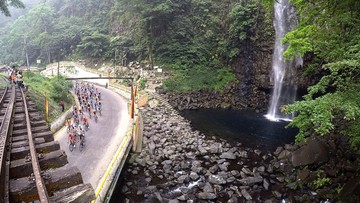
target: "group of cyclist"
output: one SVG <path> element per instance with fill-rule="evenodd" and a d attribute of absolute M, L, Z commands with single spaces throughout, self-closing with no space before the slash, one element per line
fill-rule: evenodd
<path fill-rule="evenodd" d="M 66 123 L 68 130 L 68 140 L 70 143 L 69 147 L 71 152 L 75 146 L 77 141 L 77 137 L 79 138 L 80 148 L 81 150 L 84 146 L 85 138 L 85 133 L 89 128 L 89 119 L 94 118 L 96 123 L 98 119 L 98 114 L 101 115 L 102 108 L 101 97 L 101 92 L 92 84 L 81 82 L 76 82 L 74 86 L 74 90 L 80 105 L 80 109 L 76 106 L 73 107 L 72 118 L 67 120 Z"/>

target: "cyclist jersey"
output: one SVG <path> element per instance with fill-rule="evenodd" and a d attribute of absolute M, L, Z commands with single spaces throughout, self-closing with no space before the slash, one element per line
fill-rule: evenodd
<path fill-rule="evenodd" d="M 73 134 L 69 134 L 69 141 L 75 141 L 75 136 Z"/>

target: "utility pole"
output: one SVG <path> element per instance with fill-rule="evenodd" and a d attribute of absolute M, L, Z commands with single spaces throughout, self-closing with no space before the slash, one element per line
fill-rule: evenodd
<path fill-rule="evenodd" d="M 25 52 L 27 67 L 28 72 L 27 76 L 29 79 L 29 73 L 30 69 L 29 65 L 29 61 L 27 49 L 27 41 L 26 40 L 27 36 L 25 34 L 24 36 L 24 40 L 25 48 Z"/>
<path fill-rule="evenodd" d="M 60 54 L 58 51 L 57 59 L 58 63 L 57 70 L 57 78 L 59 81 L 60 69 Z"/>
<path fill-rule="evenodd" d="M 116 76 L 118 72 L 117 71 L 116 64 L 117 52 L 117 48 L 115 51 L 114 65 L 114 72 Z"/>

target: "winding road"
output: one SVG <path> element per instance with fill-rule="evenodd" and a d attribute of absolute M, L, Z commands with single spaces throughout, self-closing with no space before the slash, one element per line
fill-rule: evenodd
<path fill-rule="evenodd" d="M 86 136 L 85 148 L 80 152 L 78 145 L 74 151 L 70 152 L 67 141 L 68 135 L 65 127 L 55 134 L 55 139 L 59 141 L 61 147 L 67 154 L 69 163 L 68 166 L 77 166 L 81 172 L 85 183 L 90 183 L 95 190 L 100 182 L 102 177 L 105 173 L 112 159 L 124 138 L 127 131 L 130 125 L 130 121 L 126 99 L 108 89 L 98 86 L 98 89 L 101 91 L 102 97 L 101 101 L 103 106 L 102 116 L 100 116 L 96 124 L 93 118 L 90 121 L 90 128 L 86 133 L 85 138 Z M 72 77 L 93 77 L 93 75 L 85 74 L 78 74 Z"/>

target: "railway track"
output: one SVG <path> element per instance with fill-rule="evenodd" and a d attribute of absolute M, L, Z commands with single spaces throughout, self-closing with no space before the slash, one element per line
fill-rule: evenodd
<path fill-rule="evenodd" d="M 61 150 L 58 142 L 54 140 L 52 132 L 49 129 L 42 115 L 37 111 L 33 102 L 26 97 L 22 90 L 12 85 L 11 87 L 0 90 L 0 120 L 1 124 L 0 129 L 0 159 L 1 163 L 0 174 L 0 202 L 85 202 L 89 202 L 94 199 L 94 191 L 90 184 L 84 184 L 79 170 L 75 167 L 67 167 L 68 160 L 65 152 Z"/>

